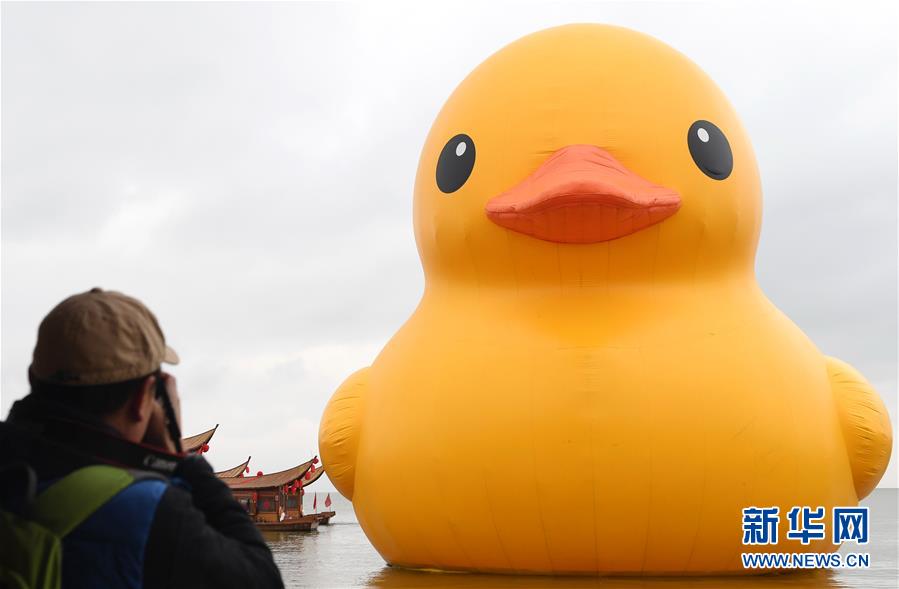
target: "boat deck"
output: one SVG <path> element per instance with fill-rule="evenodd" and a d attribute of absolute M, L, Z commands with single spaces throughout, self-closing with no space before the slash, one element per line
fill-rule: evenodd
<path fill-rule="evenodd" d="M 287 519 L 277 522 L 269 522 L 259 521 L 255 522 L 258 528 L 262 531 L 308 531 L 315 530 L 321 521 L 314 515 L 307 515 L 299 518 Z"/>
<path fill-rule="evenodd" d="M 329 511 L 306 515 L 299 518 L 287 519 L 276 522 L 256 521 L 255 523 L 260 530 L 265 531 L 308 531 L 315 530 L 320 525 L 329 525 L 331 518 L 335 516 L 335 511 Z"/>
<path fill-rule="evenodd" d="M 313 517 L 317 517 L 320 525 L 329 525 L 331 517 L 334 517 L 335 513 L 334 511 L 327 511 L 325 512 L 320 512 L 312 515 Z"/>

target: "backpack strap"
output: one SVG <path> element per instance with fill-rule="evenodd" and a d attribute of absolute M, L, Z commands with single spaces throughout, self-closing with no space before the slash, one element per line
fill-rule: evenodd
<path fill-rule="evenodd" d="M 35 472 L 27 463 L 19 461 L 0 467 L 0 480 L 2 484 L 0 488 L 0 509 L 19 514 L 29 511 L 37 493 L 37 477 Z"/>
<path fill-rule="evenodd" d="M 30 517 L 60 537 L 64 537 L 135 480 L 134 475 L 123 469 L 105 465 L 93 465 L 76 470 L 52 485 L 36 497 Z"/>

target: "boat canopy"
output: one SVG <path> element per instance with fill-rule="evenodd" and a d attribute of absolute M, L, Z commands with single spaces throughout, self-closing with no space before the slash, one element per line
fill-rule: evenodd
<path fill-rule="evenodd" d="M 248 456 L 245 462 L 231 468 L 221 471 L 214 473 L 220 478 L 226 478 L 239 477 L 243 473 L 247 472 L 249 461 L 250 463 L 251 456 Z"/>
<path fill-rule="evenodd" d="M 323 468 L 316 467 L 316 472 L 310 476 L 308 481 L 303 479 L 307 471 L 309 471 L 313 465 L 313 461 L 310 460 L 292 468 L 266 475 L 225 478 L 221 478 L 230 488 L 237 490 L 243 490 L 273 488 L 281 487 L 285 485 L 290 484 L 297 480 L 304 486 L 312 481 L 315 475 L 319 476 Z"/>
<path fill-rule="evenodd" d="M 209 443 L 217 429 L 218 425 L 217 423 L 215 427 L 202 433 L 187 437 L 181 439 L 181 445 L 184 452 L 189 453 L 194 453 L 201 449 L 204 445 Z"/>

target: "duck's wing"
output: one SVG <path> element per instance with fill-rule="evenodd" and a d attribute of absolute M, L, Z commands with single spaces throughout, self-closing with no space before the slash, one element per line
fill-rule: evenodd
<path fill-rule="evenodd" d="M 326 473 L 339 492 L 348 499 L 352 500 L 354 488 L 355 469 L 362 414 L 365 397 L 368 368 L 363 368 L 354 373 L 345 380 L 331 398 L 324 411 L 319 430 L 319 448 Z"/>
<path fill-rule="evenodd" d="M 890 458 L 892 443 L 892 431 L 887 410 L 881 398 L 868 381 L 850 365 L 836 358 L 827 357 L 827 368 L 849 457 L 856 492 L 859 500 L 868 495 L 881 479 L 886 469 Z"/>

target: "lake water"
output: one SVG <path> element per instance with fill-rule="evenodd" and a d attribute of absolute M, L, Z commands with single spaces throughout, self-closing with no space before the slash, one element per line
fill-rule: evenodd
<path fill-rule="evenodd" d="M 317 531 L 288 533 L 265 533 L 266 539 L 272 549 L 288 588 L 348 588 L 371 587 L 398 588 L 439 588 L 462 587 L 493 588 L 547 588 L 660 589 L 703 588 L 742 589 L 750 588 L 773 589 L 820 588 L 897 589 L 899 585 L 899 531 L 897 509 L 899 494 L 896 489 L 882 489 L 876 491 L 862 503 L 871 509 L 870 543 L 865 547 L 845 546 L 840 551 L 869 552 L 871 556 L 870 569 L 848 569 L 792 573 L 755 577 L 703 578 L 653 578 L 639 577 L 621 578 L 478 575 L 459 573 L 434 573 L 410 571 L 388 567 L 369 543 L 357 522 L 350 503 L 335 493 L 330 493 L 336 515 L 330 526 L 321 526 Z M 312 493 L 305 497 L 304 510 L 311 513 Z M 319 493 L 319 508 L 325 495 Z"/>

